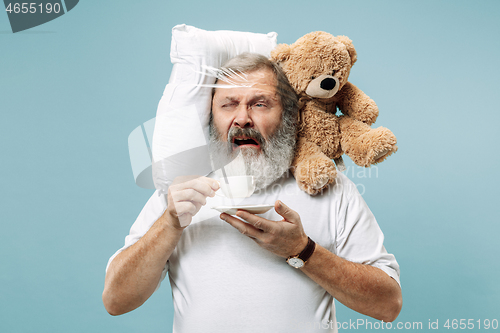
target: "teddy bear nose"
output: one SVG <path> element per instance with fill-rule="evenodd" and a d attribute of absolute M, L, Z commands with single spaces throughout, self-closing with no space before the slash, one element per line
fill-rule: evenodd
<path fill-rule="evenodd" d="M 334 79 L 330 78 L 326 78 L 322 80 L 320 84 L 320 87 L 325 90 L 331 90 L 335 88 L 336 82 Z"/>

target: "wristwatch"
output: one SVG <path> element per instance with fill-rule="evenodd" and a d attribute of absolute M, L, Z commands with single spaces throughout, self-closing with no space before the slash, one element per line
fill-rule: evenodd
<path fill-rule="evenodd" d="M 308 242 L 304 250 L 297 255 L 293 256 L 290 257 L 286 260 L 289 265 L 295 268 L 300 268 L 304 266 L 306 262 L 311 256 L 313 253 L 315 249 L 316 243 L 313 241 L 308 237 Z"/>

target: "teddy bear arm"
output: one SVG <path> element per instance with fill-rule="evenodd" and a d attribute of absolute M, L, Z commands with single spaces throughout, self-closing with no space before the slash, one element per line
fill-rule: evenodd
<path fill-rule="evenodd" d="M 376 103 L 360 89 L 348 81 L 339 92 L 339 96 L 338 107 L 343 114 L 370 125 L 376 121 L 379 112 Z"/>

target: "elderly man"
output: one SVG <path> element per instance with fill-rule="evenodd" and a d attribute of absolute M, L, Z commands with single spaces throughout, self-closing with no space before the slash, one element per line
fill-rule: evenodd
<path fill-rule="evenodd" d="M 279 67 L 264 57 L 252 54 L 244 54 L 228 61 L 213 94 L 210 149 L 214 158 L 229 158 L 240 152 L 243 157 L 249 174 L 255 177 L 258 189 L 245 203 L 274 203 L 274 210 L 258 216 L 240 209 L 234 217 L 227 214 L 211 215 L 209 205 L 220 185 L 211 177 L 178 177 L 170 187 L 166 200 L 156 194 L 151 197 L 134 224 L 123 248 L 109 260 L 102 301 L 110 314 L 119 315 L 137 308 L 148 299 L 168 272 L 172 288 L 175 311 L 173 332 L 337 332 L 334 298 L 350 308 L 383 321 L 393 321 L 400 312 L 402 301 L 399 279 L 399 267 L 393 256 L 385 251 L 382 234 L 373 216 L 354 185 L 340 173 L 335 185 L 321 195 L 312 197 L 301 191 L 288 171 L 293 157 L 297 111 L 297 99 Z"/>

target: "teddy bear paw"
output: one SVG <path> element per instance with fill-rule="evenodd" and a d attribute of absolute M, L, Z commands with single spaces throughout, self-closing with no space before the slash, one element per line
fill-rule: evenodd
<path fill-rule="evenodd" d="M 386 159 L 386 158 L 392 154 L 397 151 L 398 147 L 395 145 L 391 147 L 380 152 L 379 152 L 374 156 L 373 161 L 372 163 L 375 164 L 381 162 Z"/>
<path fill-rule="evenodd" d="M 397 151 L 398 147 L 396 146 L 397 140 L 393 133 L 389 129 L 382 127 L 373 130 L 369 133 L 372 139 L 371 144 L 367 158 L 364 163 L 366 167 L 367 166 L 379 163 L 383 161 L 392 154 Z"/>

